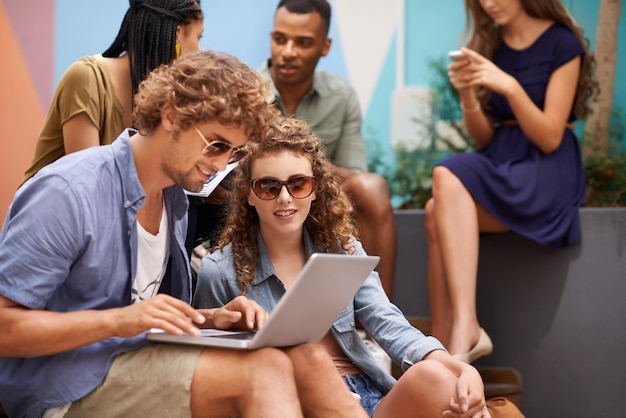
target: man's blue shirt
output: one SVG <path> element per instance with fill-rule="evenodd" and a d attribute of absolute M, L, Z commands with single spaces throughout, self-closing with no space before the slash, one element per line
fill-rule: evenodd
<path fill-rule="evenodd" d="M 131 287 L 137 266 L 137 211 L 144 203 L 144 191 L 139 181 L 129 140 L 130 131 L 126 131 L 111 145 L 96 147 L 68 155 L 43 169 L 17 191 L 0 234 L 0 294 L 28 308 L 61 312 L 83 310 L 100 310 L 130 305 Z M 130 339 L 113 338 L 56 355 L 31 358 L 0 358 L 0 400 L 10 416 L 40 417 L 46 409 L 66 404 L 83 397 L 100 384 L 117 354 L 142 347 L 146 340 L 142 334 Z M 181 188 L 173 186 L 164 190 L 164 200 L 169 221 L 170 251 L 169 269 L 162 290 L 187 302 L 191 300 L 191 282 L 184 242 L 187 226 L 187 200 Z"/>

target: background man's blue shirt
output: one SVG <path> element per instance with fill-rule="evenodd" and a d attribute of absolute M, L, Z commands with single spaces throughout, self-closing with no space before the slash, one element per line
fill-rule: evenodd
<path fill-rule="evenodd" d="M 136 211 L 144 204 L 144 192 L 138 178 L 127 130 L 110 146 L 95 147 L 69 155 L 46 167 L 19 189 L 9 210 L 0 237 L 0 294 L 29 308 L 61 312 L 90 309 L 106 309 L 129 305 L 132 281 L 136 273 L 137 255 Z M 84 396 L 100 384 L 117 354 L 141 347 L 145 342 L 143 334 L 129 339 L 113 338 L 56 355 L 31 358 L 0 358 L 0 400 L 10 416 L 39 417 L 46 409 L 71 402 Z M 187 226 L 187 198 L 177 185 L 163 190 L 169 225 L 171 252 L 167 293 L 189 302 L 191 298 L 191 284 L 184 242 Z"/>

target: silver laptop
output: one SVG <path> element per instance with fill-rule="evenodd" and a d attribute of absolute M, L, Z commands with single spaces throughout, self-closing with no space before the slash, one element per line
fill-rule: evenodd
<path fill-rule="evenodd" d="M 203 330 L 201 336 L 182 335 L 178 336 L 168 334 L 160 330 L 152 330 L 146 334 L 149 341 L 245 349 L 253 349 L 265 347 L 283 347 L 318 341 L 322 339 L 342 311 L 352 300 L 355 294 L 379 261 L 379 256 L 364 256 L 315 253 L 309 259 L 291 287 L 286 292 L 261 328 L 255 331 L 241 331 Z"/>

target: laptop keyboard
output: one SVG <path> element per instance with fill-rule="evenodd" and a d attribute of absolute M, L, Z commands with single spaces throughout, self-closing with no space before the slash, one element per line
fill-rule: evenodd
<path fill-rule="evenodd" d="M 245 331 L 229 332 L 217 335 L 209 333 L 213 330 L 208 330 L 208 332 L 204 332 L 202 333 L 212 337 L 234 339 L 241 340 L 252 339 L 257 331 Z"/>

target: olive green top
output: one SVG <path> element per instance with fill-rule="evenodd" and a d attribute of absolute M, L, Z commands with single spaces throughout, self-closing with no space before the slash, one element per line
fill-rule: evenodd
<path fill-rule="evenodd" d="M 101 55 L 97 55 L 84 57 L 73 63 L 62 76 L 56 89 L 54 97 L 42 129 L 37 140 L 35 151 L 31 164 L 25 173 L 24 182 L 36 174 L 40 169 L 65 155 L 65 151 L 63 135 L 63 125 L 74 116 L 84 112 L 98 129 L 99 133 L 100 145 L 111 144 L 125 128 L 123 120 L 123 108 L 114 92 L 108 70 Z"/>

